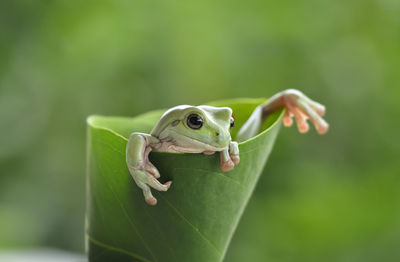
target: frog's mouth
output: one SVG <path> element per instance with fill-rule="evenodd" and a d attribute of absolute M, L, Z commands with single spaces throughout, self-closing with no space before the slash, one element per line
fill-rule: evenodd
<path fill-rule="evenodd" d="M 201 153 L 205 151 L 217 151 L 217 152 L 225 150 L 229 145 L 229 143 L 226 144 L 228 145 L 222 145 L 215 143 L 206 143 L 201 140 L 201 139 L 188 136 L 183 136 L 184 139 L 179 140 L 175 139 L 171 142 L 177 146 L 179 148 L 181 152 L 192 153 Z"/>
<path fill-rule="evenodd" d="M 182 134 L 174 130 L 170 130 L 168 136 L 160 139 L 165 142 L 170 142 L 177 147 L 179 147 L 179 151 L 194 153 L 200 153 L 206 151 L 222 151 L 228 148 L 230 140 L 225 134 L 221 134 L 217 137 L 213 138 L 207 135 L 201 135 L 199 134 L 195 136 L 190 136 L 186 134 Z M 174 132 L 174 135 L 170 134 Z"/>
<path fill-rule="evenodd" d="M 205 148 L 206 150 L 213 151 L 222 151 L 229 146 L 229 144 L 225 146 L 220 146 L 222 145 L 211 143 L 213 144 L 207 143 L 206 143 L 198 139 L 194 138 L 191 137 L 191 139 L 200 145 L 201 145 L 201 148 Z"/>

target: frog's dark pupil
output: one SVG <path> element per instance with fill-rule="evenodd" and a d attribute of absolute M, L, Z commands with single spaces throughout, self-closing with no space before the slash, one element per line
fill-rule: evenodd
<path fill-rule="evenodd" d="M 230 126 L 230 128 L 233 128 L 234 126 L 234 119 L 231 119 Z"/>
<path fill-rule="evenodd" d="M 187 122 L 188 126 L 193 129 L 199 129 L 201 128 L 203 124 L 203 120 L 199 115 L 195 114 L 190 114 L 187 120 Z"/>

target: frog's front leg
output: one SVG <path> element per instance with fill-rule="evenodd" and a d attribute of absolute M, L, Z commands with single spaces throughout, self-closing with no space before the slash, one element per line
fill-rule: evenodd
<path fill-rule="evenodd" d="M 293 89 L 288 89 L 276 94 L 269 99 L 266 103 L 262 105 L 263 117 L 269 114 L 278 108 L 282 107 L 286 107 L 286 111 L 283 120 L 284 126 L 291 126 L 293 122 L 291 117 L 294 117 L 297 123 L 298 129 L 300 133 L 305 133 L 309 130 L 309 126 L 306 119 L 309 119 L 313 123 L 316 129 L 319 134 L 323 134 L 327 132 L 329 125 L 322 117 L 325 113 L 325 106 L 317 102 L 312 100 L 301 92 L 301 91 Z"/>
<path fill-rule="evenodd" d="M 321 104 L 312 100 L 301 92 L 294 89 L 289 89 L 278 93 L 256 108 L 251 115 L 238 132 L 236 139 L 240 142 L 247 140 L 256 135 L 259 131 L 263 122 L 267 115 L 283 107 L 286 107 L 285 115 L 283 119 L 284 126 L 291 126 L 293 122 L 292 117 L 296 120 L 299 132 L 304 133 L 310 130 L 306 119 L 310 119 L 319 134 L 324 134 L 328 129 L 329 125 L 322 117 L 325 113 L 325 107 Z"/>
<path fill-rule="evenodd" d="M 222 171 L 227 172 L 231 170 L 236 166 L 234 165 L 238 165 L 240 161 L 238 143 L 233 141 L 231 141 L 228 148 L 220 152 L 221 167 Z"/>
<path fill-rule="evenodd" d="M 147 134 L 139 133 L 132 133 L 129 139 L 126 149 L 126 160 L 129 171 L 137 185 L 142 189 L 146 202 L 151 205 L 156 205 L 157 201 L 152 194 L 150 187 L 160 191 L 167 191 L 173 181 L 169 181 L 163 184 L 162 184 L 156 179 L 160 177 L 159 172 L 155 166 L 149 161 L 148 156 L 152 149 L 157 148 L 161 143 L 157 138 Z"/>

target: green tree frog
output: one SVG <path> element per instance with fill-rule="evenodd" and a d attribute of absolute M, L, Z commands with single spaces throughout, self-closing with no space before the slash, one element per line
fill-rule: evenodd
<path fill-rule="evenodd" d="M 145 200 L 149 205 L 156 205 L 157 201 L 151 192 L 151 188 L 161 191 L 167 191 L 171 185 L 172 180 L 163 184 L 158 181 L 160 174 L 158 170 L 149 160 L 148 156 L 151 151 L 212 154 L 219 151 L 222 171 L 227 172 L 233 169 L 240 161 L 238 142 L 244 141 L 254 136 L 258 133 L 263 121 L 268 114 L 283 107 L 287 108 L 282 122 L 286 126 L 292 126 L 294 116 L 299 132 L 304 133 L 309 130 L 307 119 L 311 121 L 319 134 L 324 134 L 328 129 L 328 124 L 322 117 L 325 113 L 325 107 L 321 104 L 312 100 L 298 90 L 289 89 L 276 94 L 255 109 L 249 118 L 239 130 L 237 136 L 237 141 L 231 141 L 230 130 L 234 125 L 234 120 L 231 107 L 217 107 L 201 105 L 197 106 L 182 105 L 171 108 L 164 113 L 154 127 L 150 134 L 140 133 L 135 132 L 131 134 L 126 149 L 126 160 L 129 171 L 138 187 L 142 189 Z"/>

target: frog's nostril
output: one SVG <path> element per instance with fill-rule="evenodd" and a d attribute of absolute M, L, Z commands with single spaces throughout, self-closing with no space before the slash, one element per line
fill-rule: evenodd
<path fill-rule="evenodd" d="M 219 132 L 216 132 L 216 136 L 219 136 Z"/>

